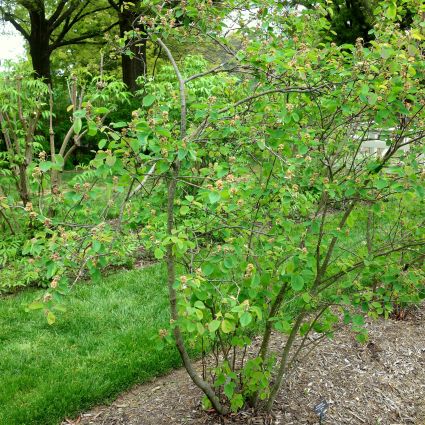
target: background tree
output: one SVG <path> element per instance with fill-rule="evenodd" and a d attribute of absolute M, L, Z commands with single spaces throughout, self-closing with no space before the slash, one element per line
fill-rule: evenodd
<path fill-rule="evenodd" d="M 19 0 L 15 2 L 0 1 L 0 12 L 4 20 L 8 21 L 21 33 L 28 43 L 34 71 L 37 77 L 44 78 L 49 84 L 51 80 L 51 55 L 53 51 L 64 46 L 86 43 L 90 40 L 103 34 L 115 26 L 118 22 L 107 22 L 99 27 L 98 14 L 110 8 L 109 4 L 102 1 L 90 0 L 61 0 L 57 2 L 51 2 L 47 0 Z M 84 21 L 91 21 L 90 29 L 79 32 L 75 29 Z"/>
<path fill-rule="evenodd" d="M 145 27 L 140 20 L 140 16 L 142 11 L 133 4 L 129 4 L 123 0 L 108 0 L 109 4 L 116 12 L 118 16 L 119 34 L 121 39 L 125 39 L 125 43 L 124 50 L 121 55 L 122 77 L 124 82 L 133 93 L 137 88 L 137 78 L 146 74 L 147 70 L 147 40 Z"/>
<path fill-rule="evenodd" d="M 183 2 L 176 1 L 160 2 L 155 6 L 153 1 L 152 4 L 140 6 L 136 3 L 128 2 L 124 0 L 108 0 L 111 7 L 117 12 L 120 38 L 124 41 L 121 55 L 122 75 L 123 81 L 133 93 L 138 87 L 136 79 L 147 74 L 149 58 L 148 45 L 149 38 L 147 32 L 148 27 L 154 26 L 159 31 L 167 24 L 167 20 L 171 21 L 173 26 L 179 26 L 184 22 L 188 22 L 194 20 L 193 11 L 187 10 Z M 155 20 L 157 13 L 156 9 L 163 10 L 165 19 L 161 21 Z M 159 57 L 161 53 L 160 49 L 156 49 L 157 57 Z M 212 44 L 206 42 L 203 46 L 208 45 L 209 50 Z M 212 51 L 217 52 L 216 47 Z M 183 56 L 188 52 L 184 51 Z M 194 53 L 193 49 L 190 53 Z"/>
<path fill-rule="evenodd" d="M 373 27 L 374 22 L 373 11 L 374 7 L 376 7 L 374 0 L 332 0 L 332 11 L 329 17 L 331 24 L 331 30 L 336 31 L 335 40 L 338 44 L 350 43 L 353 44 L 357 38 L 362 37 L 367 43 L 371 38 L 371 34 L 368 33 Z"/>
<path fill-rule="evenodd" d="M 331 0 L 326 2 L 320 2 L 325 6 L 328 13 L 326 17 L 330 24 L 328 31 L 326 31 L 326 36 L 332 38 L 334 42 L 340 45 L 345 43 L 354 44 L 358 38 L 362 38 L 366 44 L 374 38 L 372 31 L 378 15 L 373 12 L 379 7 L 379 0 Z M 399 21 L 400 27 L 406 29 L 411 25 L 414 14 L 410 8 L 406 7 L 406 3 L 401 1 L 394 1 L 392 4 L 392 10 L 399 15 L 401 19 Z M 316 8 L 319 3 L 312 0 L 290 0 L 288 3 L 290 7 L 301 6 L 311 9 Z"/>

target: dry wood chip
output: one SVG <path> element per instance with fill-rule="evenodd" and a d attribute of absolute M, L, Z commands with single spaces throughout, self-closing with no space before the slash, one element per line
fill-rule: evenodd
<path fill-rule="evenodd" d="M 272 417 L 253 415 L 250 410 L 224 418 L 219 418 L 210 412 L 203 412 L 200 407 L 201 393 L 191 382 L 184 370 L 176 370 L 169 375 L 135 387 L 110 406 L 100 406 L 74 420 L 65 420 L 62 425 L 78 424 L 83 425 L 217 425 L 243 424 L 262 425 L 269 424 L 284 425 L 318 425 L 318 418 L 313 407 L 321 400 L 326 400 L 330 405 L 323 425 L 425 425 L 425 303 L 414 311 L 407 321 L 366 321 L 369 332 L 369 342 L 363 346 L 357 343 L 352 333 L 347 328 L 335 336 L 333 340 L 324 340 L 310 356 L 303 360 L 289 377 L 287 382 L 277 398 Z M 271 350 L 280 352 L 284 341 L 281 336 L 273 335 Z M 258 352 L 259 339 L 254 339 L 253 344 L 247 351 L 252 355 Z M 311 341 L 319 336 L 312 335 Z"/>

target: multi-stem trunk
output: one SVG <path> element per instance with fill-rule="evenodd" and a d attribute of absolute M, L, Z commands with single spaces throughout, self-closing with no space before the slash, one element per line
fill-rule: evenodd
<path fill-rule="evenodd" d="M 178 322 L 179 318 L 177 302 L 177 294 L 174 285 L 176 281 L 176 269 L 175 271 L 176 259 L 173 250 L 173 246 L 170 242 L 167 246 L 166 260 L 167 268 L 167 278 L 169 297 L 171 315 L 171 319 L 173 326 L 173 332 L 176 344 L 186 370 L 193 382 L 203 391 L 210 401 L 215 410 L 222 415 L 225 411 L 213 389 L 207 382 L 200 377 L 194 368 L 191 360 L 185 347 L 184 339 Z M 177 182 L 180 166 L 177 160 L 173 165 L 168 187 L 167 216 L 167 233 L 171 238 L 174 228 L 174 215 L 175 199 L 177 186 Z"/>
<path fill-rule="evenodd" d="M 278 293 L 271 306 L 270 310 L 262 337 L 262 341 L 259 352 L 258 357 L 264 362 L 267 356 L 273 324 L 272 320 L 278 313 L 282 303 L 287 290 L 287 284 L 283 283 Z M 257 390 L 253 395 L 249 401 L 249 403 L 252 407 L 257 408 L 258 402 L 258 398 L 259 394 Z"/>
<path fill-rule="evenodd" d="M 176 260 L 173 243 L 169 242 L 167 246 L 166 260 L 167 266 L 167 278 L 169 297 L 171 316 L 175 341 L 185 368 L 190 377 L 197 387 L 201 389 L 210 401 L 213 407 L 218 413 L 223 414 L 226 412 L 225 407 L 221 405 L 220 401 L 211 385 L 206 381 L 196 372 L 185 346 L 183 335 L 179 325 L 179 318 L 177 302 L 177 294 L 174 285 L 176 281 Z M 175 229 L 174 217 L 174 213 L 177 184 L 180 168 L 180 162 L 176 157 L 171 168 L 168 184 L 167 209 L 167 235 L 171 238 Z M 158 43 L 167 55 L 173 67 L 179 83 L 180 99 L 180 105 L 181 109 L 180 114 L 180 142 L 186 138 L 187 133 L 186 129 L 187 123 L 186 112 L 187 114 L 186 102 L 185 83 L 174 58 L 171 52 L 161 39 L 157 39 Z"/>
<path fill-rule="evenodd" d="M 281 357 L 280 364 L 278 372 L 276 376 L 275 382 L 271 389 L 270 395 L 267 401 L 266 409 L 269 413 L 272 409 L 273 405 L 279 391 L 282 386 L 287 369 L 288 362 L 290 353 L 295 340 L 302 323 L 306 315 L 305 311 L 301 311 L 298 315 L 297 319 L 294 324 L 288 339 L 285 344 L 283 352 Z"/>

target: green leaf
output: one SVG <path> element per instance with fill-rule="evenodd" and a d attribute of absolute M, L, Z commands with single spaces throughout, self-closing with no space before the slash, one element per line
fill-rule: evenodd
<path fill-rule="evenodd" d="M 378 99 L 378 95 L 376 93 L 372 92 L 370 92 L 368 96 L 368 104 L 372 106 L 375 105 Z"/>
<path fill-rule="evenodd" d="M 186 215 L 189 211 L 190 210 L 189 206 L 185 205 L 183 205 L 180 209 L 179 211 L 181 215 Z"/>
<path fill-rule="evenodd" d="M 49 311 L 47 314 L 47 322 L 49 325 L 53 325 L 55 323 L 56 319 L 56 317 L 53 312 Z"/>
<path fill-rule="evenodd" d="M 386 17 L 390 19 L 395 19 L 397 14 L 397 7 L 396 3 L 390 3 L 385 13 Z"/>
<path fill-rule="evenodd" d="M 367 342 L 368 338 L 368 336 L 367 332 L 362 332 L 356 335 L 356 339 L 359 343 L 363 344 L 363 343 Z"/>
<path fill-rule="evenodd" d="M 248 326 L 251 322 L 252 320 L 252 316 L 249 312 L 245 312 L 241 315 L 240 320 L 241 326 L 244 327 Z"/>
<path fill-rule="evenodd" d="M 64 165 L 64 158 L 59 154 L 55 154 L 53 157 L 55 163 L 61 167 L 65 166 Z"/>
<path fill-rule="evenodd" d="M 355 187 L 351 186 L 346 189 L 346 196 L 349 197 L 353 196 L 357 191 L 357 189 Z"/>
<path fill-rule="evenodd" d="M 381 48 L 380 56 L 384 59 L 388 59 L 394 52 L 394 50 L 390 48 L 384 47 Z"/>
<path fill-rule="evenodd" d="M 202 324 L 198 322 L 197 325 L 196 323 L 197 329 L 199 334 L 202 335 L 205 333 L 205 329 L 202 325 Z"/>
<path fill-rule="evenodd" d="M 58 305 L 56 305 L 51 308 L 54 309 L 56 311 L 58 311 L 64 313 L 67 311 L 65 307 Z"/>
<path fill-rule="evenodd" d="M 242 394 L 234 394 L 234 395 L 231 399 L 231 408 L 233 412 L 236 412 L 242 408 L 244 404 L 244 400 Z M 261 395 L 260 396 L 261 398 Z"/>
<path fill-rule="evenodd" d="M 42 172 L 45 172 L 49 171 L 52 167 L 53 163 L 50 161 L 44 161 L 39 164 L 41 165 L 39 165 Z"/>
<path fill-rule="evenodd" d="M 94 109 L 94 113 L 97 115 L 103 115 L 108 113 L 109 111 L 109 109 L 105 107 L 98 107 Z"/>
<path fill-rule="evenodd" d="M 363 326 L 365 324 L 364 317 L 361 315 L 356 315 L 352 316 L 352 323 L 359 326 Z"/>
<path fill-rule="evenodd" d="M 98 130 L 96 125 L 93 121 L 89 121 L 88 124 L 88 133 L 86 133 L 90 136 L 92 136 L 96 135 Z"/>
<path fill-rule="evenodd" d="M 177 155 L 179 160 L 182 161 L 187 155 L 188 151 L 185 149 L 179 149 Z"/>
<path fill-rule="evenodd" d="M 98 144 L 99 149 L 103 149 L 106 145 L 107 143 L 107 139 L 101 139 Z"/>
<path fill-rule="evenodd" d="M 122 121 L 118 122 L 109 124 L 114 128 L 118 129 L 122 128 L 127 127 L 128 124 L 126 122 Z"/>
<path fill-rule="evenodd" d="M 384 179 L 378 179 L 375 184 L 376 188 L 378 189 L 382 189 L 386 187 L 387 185 L 387 181 Z"/>
<path fill-rule="evenodd" d="M 157 162 L 157 169 L 158 173 L 163 173 L 169 170 L 170 166 L 170 164 L 168 161 L 164 160 L 161 160 Z"/>
<path fill-rule="evenodd" d="M 221 198 L 221 197 L 220 193 L 212 191 L 208 193 L 208 195 L 210 203 L 213 204 L 217 203 Z"/>
<path fill-rule="evenodd" d="M 115 164 L 116 160 L 116 157 L 114 156 L 107 156 L 105 161 L 108 166 L 111 167 Z"/>
<path fill-rule="evenodd" d="M 294 291 L 301 291 L 304 287 L 304 279 L 299 275 L 292 275 L 291 280 L 291 286 Z"/>
<path fill-rule="evenodd" d="M 289 273 L 291 273 L 295 270 L 295 266 L 293 261 L 288 261 L 290 262 L 286 263 L 285 268 L 285 273 L 291 274 Z"/>
<path fill-rule="evenodd" d="M 420 198 L 424 198 L 425 196 L 425 190 L 423 186 L 423 185 L 420 184 L 415 186 L 415 190 L 417 194 Z"/>
<path fill-rule="evenodd" d="M 49 278 L 53 277 L 56 273 L 58 268 L 57 263 L 52 262 L 54 261 L 49 261 L 48 265 L 47 263 L 47 267 L 46 274 L 48 278 Z"/>
<path fill-rule="evenodd" d="M 208 329 L 209 327 L 210 332 L 215 332 L 220 326 L 220 321 L 216 320 L 212 320 L 208 325 Z"/>
<path fill-rule="evenodd" d="M 231 399 L 234 393 L 235 387 L 235 383 L 231 381 L 224 385 L 224 392 L 228 399 Z"/>
<path fill-rule="evenodd" d="M 79 134 L 82 128 L 82 122 L 81 118 L 77 117 L 79 118 L 75 118 L 73 125 L 74 132 L 77 134 Z"/>
<path fill-rule="evenodd" d="M 96 253 L 97 253 L 101 250 L 102 246 L 101 242 L 97 240 L 94 240 L 92 244 L 92 250 Z"/>
<path fill-rule="evenodd" d="M 144 107 L 149 107 L 155 102 L 156 98 L 154 95 L 150 94 L 149 94 L 144 97 L 142 102 Z"/>
<path fill-rule="evenodd" d="M 140 149 L 140 143 L 138 139 L 131 139 L 129 142 L 129 144 L 132 150 L 136 153 L 138 153 Z"/>
<path fill-rule="evenodd" d="M 164 258 L 165 254 L 163 250 L 160 248 L 156 248 L 154 251 L 154 255 L 156 259 L 160 260 L 160 259 Z"/>
<path fill-rule="evenodd" d="M 235 328 L 234 324 L 228 320 L 227 321 L 226 319 L 222 321 L 221 326 L 222 331 L 227 334 L 232 332 Z"/>
<path fill-rule="evenodd" d="M 251 309 L 252 312 L 257 316 L 258 320 L 262 320 L 262 312 L 260 308 L 261 307 L 256 306 L 252 306 Z"/>
<path fill-rule="evenodd" d="M 292 327 L 290 323 L 286 321 L 282 321 L 280 322 L 276 322 L 275 324 L 275 328 L 279 331 L 283 333 L 288 334 L 291 332 L 292 328 Z"/>
<path fill-rule="evenodd" d="M 73 114 L 74 118 L 81 118 L 81 119 L 86 117 L 86 109 L 78 109 L 80 110 L 76 110 Z"/>
<path fill-rule="evenodd" d="M 232 256 L 226 256 L 223 263 L 225 268 L 230 269 L 236 266 L 235 258 Z"/>
<path fill-rule="evenodd" d="M 300 120 L 300 116 L 295 112 L 294 111 L 291 115 L 291 117 L 294 121 L 298 123 Z"/>
<path fill-rule="evenodd" d="M 307 304 L 310 303 L 310 302 L 312 298 L 310 295 L 311 294 L 306 293 L 305 292 L 302 296 L 303 301 Z"/>
<path fill-rule="evenodd" d="M 35 301 L 28 305 L 27 309 L 30 310 L 36 310 L 41 309 L 45 306 L 44 305 L 42 302 L 38 301 Z"/>
<path fill-rule="evenodd" d="M 207 263 L 203 265 L 202 268 L 203 273 L 207 276 L 211 275 L 214 271 L 215 269 L 214 265 L 210 263 Z"/>
<path fill-rule="evenodd" d="M 88 267 L 90 274 L 91 279 L 97 282 L 101 279 L 102 276 L 99 269 L 93 264 L 90 264 L 90 261 L 88 264 Z"/>
<path fill-rule="evenodd" d="M 369 93 L 369 86 L 367 84 L 363 84 L 361 87 L 361 91 L 360 92 L 363 96 L 367 96 Z"/>
<path fill-rule="evenodd" d="M 416 75 L 416 71 L 414 67 L 413 66 L 409 66 L 408 68 L 408 72 L 411 77 L 412 75 L 412 77 Z"/>
<path fill-rule="evenodd" d="M 203 309 L 205 309 L 205 305 L 202 301 L 198 300 L 196 302 L 195 300 L 194 307 L 195 307 L 202 310 Z"/>
<path fill-rule="evenodd" d="M 78 202 L 80 201 L 82 197 L 81 194 L 78 193 L 73 191 L 70 191 L 65 193 L 65 199 L 72 202 Z"/>

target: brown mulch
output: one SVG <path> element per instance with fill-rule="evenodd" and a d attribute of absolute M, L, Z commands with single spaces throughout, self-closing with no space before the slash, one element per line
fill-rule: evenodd
<path fill-rule="evenodd" d="M 201 396 L 183 369 L 173 371 L 168 375 L 135 387 L 117 398 L 110 406 L 99 406 L 73 420 L 64 421 L 63 424 L 98 425 L 181 425 L 185 424 L 202 425 L 229 424 L 233 423 L 258 425 L 271 423 L 289 425 L 320 424 L 313 408 L 324 399 L 329 405 L 323 424 L 342 425 L 397 425 L 406 424 L 425 425 L 425 303 L 404 321 L 384 320 L 368 321 L 369 341 L 366 345 L 359 344 L 352 333 L 346 330 L 336 335 L 334 339 L 324 341 L 305 359 L 298 366 L 277 398 L 272 418 L 252 416 L 248 411 L 222 419 L 201 410 L 199 402 Z M 273 348 L 279 350 L 283 340 L 274 335 Z M 256 353 L 258 342 L 254 342 L 251 351 Z"/>

